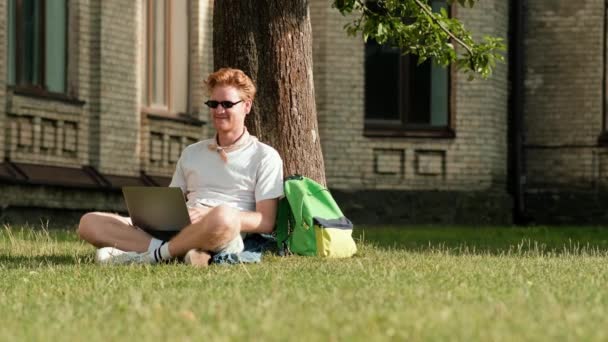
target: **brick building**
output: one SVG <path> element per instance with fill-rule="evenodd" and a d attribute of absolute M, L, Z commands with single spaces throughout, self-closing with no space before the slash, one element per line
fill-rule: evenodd
<path fill-rule="evenodd" d="M 514 1 L 484 0 L 471 9 L 451 8 L 477 38 L 487 35 L 503 37 L 510 47 L 507 63 L 498 65 L 491 79 L 468 81 L 462 74 L 427 63 L 417 67 L 412 58 L 400 56 L 394 49 L 346 36 L 342 27 L 348 20 L 331 7 L 329 0 L 310 0 L 310 10 L 313 32 L 314 78 L 321 139 L 329 185 L 348 216 L 360 223 L 509 223 L 513 216 L 538 221 L 608 222 L 602 207 L 608 196 L 608 156 L 605 107 L 606 9 L 605 1 Z M 134 1 L 106 0 L 9 0 L 0 2 L 0 142 L 0 219 L 15 222 L 60 213 L 72 224 L 81 212 L 91 210 L 124 211 L 119 187 L 126 185 L 166 185 L 182 148 L 210 134 L 201 81 L 212 71 L 212 0 Z M 445 1 L 431 1 L 434 8 L 445 6 Z"/>

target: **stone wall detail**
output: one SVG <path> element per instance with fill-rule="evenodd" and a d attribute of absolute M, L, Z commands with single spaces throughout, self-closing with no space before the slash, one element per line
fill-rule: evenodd
<path fill-rule="evenodd" d="M 183 149 L 189 145 L 195 143 L 201 139 L 203 127 L 203 122 L 199 121 L 194 121 L 191 123 L 186 123 L 173 120 L 167 118 L 150 116 L 148 115 L 146 119 L 142 120 L 142 145 L 142 170 L 148 174 L 170 177 L 173 173 L 177 162 Z"/>
<path fill-rule="evenodd" d="M 421 176 L 434 176 L 445 177 L 446 171 L 446 152 L 439 150 L 415 150 L 415 174 Z"/>
<path fill-rule="evenodd" d="M 54 156 L 58 158 L 65 158 L 77 160 L 77 148 L 78 122 L 44 118 L 37 116 L 22 115 L 18 116 L 8 114 L 9 131 L 9 135 L 7 139 L 10 143 L 8 148 L 10 152 L 8 156 L 18 159 L 22 159 L 29 154 L 37 156 Z"/>
<path fill-rule="evenodd" d="M 374 173 L 378 175 L 387 176 L 392 176 L 398 178 L 404 177 L 405 165 L 405 149 L 373 149 L 374 157 Z"/>
<path fill-rule="evenodd" d="M 13 96 L 11 106 L 5 117 L 5 151 L 6 157 L 13 161 L 65 166 L 79 166 L 86 163 L 87 153 L 87 144 L 83 142 L 87 133 L 85 125 L 87 121 L 83 119 L 82 106 L 78 104 L 72 105 L 63 104 L 53 105 L 45 104 L 40 101 L 23 97 Z"/>

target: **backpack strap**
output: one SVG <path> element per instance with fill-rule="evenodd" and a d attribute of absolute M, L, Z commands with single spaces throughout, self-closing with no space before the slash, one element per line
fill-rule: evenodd
<path fill-rule="evenodd" d="M 278 250 L 280 255 L 285 255 L 289 254 L 288 238 L 290 233 L 289 230 L 290 221 L 289 223 L 290 207 L 287 198 L 282 198 L 279 202 L 277 214 L 276 225 L 276 237 Z"/>

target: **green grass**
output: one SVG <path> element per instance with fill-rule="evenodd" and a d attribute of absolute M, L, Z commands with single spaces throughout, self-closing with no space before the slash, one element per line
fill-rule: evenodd
<path fill-rule="evenodd" d="M 254 265 L 220 266 L 198 269 L 179 264 L 152 266 L 99 266 L 92 263 L 93 249 L 79 241 L 72 232 L 6 228 L 0 230 L 0 341 L 42 340 L 204 340 L 437 340 L 607 340 L 608 332 L 604 328 L 608 320 L 608 229 L 576 227 L 487 228 L 443 227 L 362 228 L 356 232 L 360 250 L 355 258 L 341 260 L 265 255 L 263 263 Z"/>

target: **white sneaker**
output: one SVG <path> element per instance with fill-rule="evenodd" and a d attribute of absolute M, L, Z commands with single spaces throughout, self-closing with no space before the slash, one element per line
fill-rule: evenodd
<path fill-rule="evenodd" d="M 148 264 L 152 263 L 152 258 L 149 252 L 140 253 L 136 252 L 130 252 L 124 251 L 110 247 L 105 247 L 107 248 L 102 248 L 97 251 L 96 259 L 98 263 L 105 264 L 113 264 L 117 265 L 124 264 Z"/>
<path fill-rule="evenodd" d="M 125 251 L 112 247 L 105 247 L 97 249 L 95 257 L 95 261 L 98 263 L 107 263 L 109 259 L 113 258 L 115 256 L 120 255 L 126 253 Z"/>

